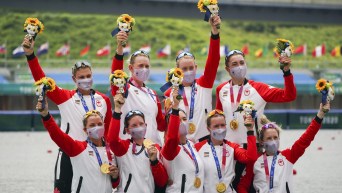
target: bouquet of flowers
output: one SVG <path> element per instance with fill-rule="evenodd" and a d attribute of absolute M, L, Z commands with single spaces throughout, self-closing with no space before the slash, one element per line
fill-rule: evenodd
<path fill-rule="evenodd" d="M 111 33 L 112 36 L 114 36 L 120 31 L 125 31 L 127 33 L 133 30 L 133 26 L 135 25 L 135 19 L 129 15 L 127 14 L 121 14 L 117 19 L 117 26 Z M 121 42 L 122 46 L 125 47 L 127 43 L 128 42 Z"/>
<path fill-rule="evenodd" d="M 114 73 L 109 76 L 109 79 L 112 85 L 116 86 L 120 89 L 117 90 L 117 93 L 123 93 L 121 94 L 125 93 L 124 87 L 126 86 L 128 78 L 127 74 L 124 71 L 120 70 L 115 70 Z"/>
<path fill-rule="evenodd" d="M 250 100 L 245 100 L 241 102 L 240 103 L 236 111 L 234 112 L 244 112 L 245 116 L 251 115 L 253 119 L 256 117 L 256 112 L 257 112 L 254 108 L 254 103 Z M 249 125 L 244 125 L 247 126 L 251 126 Z"/>
<path fill-rule="evenodd" d="M 318 92 L 322 93 L 322 103 L 323 105 L 327 103 L 327 101 L 331 101 L 333 100 L 335 95 L 333 86 L 332 82 L 330 82 L 327 80 L 323 79 L 319 79 L 316 84 L 316 88 Z M 324 112 L 328 112 L 328 110 L 323 110 Z"/>
<path fill-rule="evenodd" d="M 25 20 L 24 27 L 24 32 L 27 32 L 27 35 L 25 36 L 29 36 L 30 40 L 31 43 L 33 38 L 34 41 L 36 37 L 36 36 L 44 30 L 44 26 L 43 23 L 36 18 L 28 18 Z M 27 48 L 29 48 L 32 46 L 29 44 L 24 44 L 23 46 Z"/>
<path fill-rule="evenodd" d="M 38 98 L 42 98 L 42 109 L 38 109 L 38 110 L 42 110 L 45 109 L 45 94 L 48 92 L 50 92 L 54 91 L 56 86 L 55 81 L 51 78 L 47 77 L 43 77 L 43 78 L 35 82 L 34 84 L 36 87 L 35 92 L 38 97 Z"/>
<path fill-rule="evenodd" d="M 164 92 L 171 87 L 174 88 L 179 88 L 179 94 L 177 97 L 177 99 L 181 99 L 182 98 L 181 95 L 183 94 L 184 88 L 182 84 L 183 79 L 184 75 L 181 69 L 179 68 L 173 68 L 169 70 L 166 75 L 166 83 L 159 89 L 163 92 Z"/>
<path fill-rule="evenodd" d="M 292 54 L 294 50 L 294 46 L 291 41 L 284 39 L 277 39 L 276 47 L 276 51 L 278 55 L 283 56 L 291 57 Z M 280 64 L 280 68 L 283 69 L 285 64 Z"/>
<path fill-rule="evenodd" d="M 199 0 L 197 5 L 198 9 L 202 12 L 205 12 L 204 21 L 206 21 L 208 22 L 211 17 L 215 15 L 218 15 L 219 9 L 217 0 Z M 220 25 L 217 25 L 216 28 L 219 29 L 220 29 Z"/>

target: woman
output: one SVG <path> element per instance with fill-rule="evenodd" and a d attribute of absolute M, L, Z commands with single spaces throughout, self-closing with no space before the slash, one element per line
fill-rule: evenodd
<path fill-rule="evenodd" d="M 128 92 L 127 96 L 126 101 L 121 110 L 124 115 L 129 111 L 133 109 L 141 111 L 144 114 L 150 116 L 145 117 L 147 125 L 146 137 L 150 139 L 157 144 L 162 145 L 160 137 L 158 131 L 164 131 L 166 127 L 164 117 L 162 113 L 161 106 L 157 93 L 157 92 L 147 87 L 144 82 L 148 80 L 149 75 L 150 71 L 150 59 L 148 53 L 141 51 L 137 51 L 131 55 L 129 64 L 128 68 L 132 75 L 133 76 L 129 79 L 129 83 L 126 92 Z M 113 72 L 118 69 L 123 70 L 123 48 L 121 42 L 128 40 L 128 34 L 122 31 L 117 34 L 117 49 L 115 57 L 113 57 L 111 72 Z M 123 126 L 123 121 L 122 119 L 121 124 L 120 133 L 120 138 L 127 139 L 131 136 L 125 134 Z M 112 85 L 112 94 L 114 97 L 118 88 Z"/>
<path fill-rule="evenodd" d="M 112 120 L 109 129 L 109 133 L 107 137 L 111 149 L 114 153 L 117 159 L 118 165 L 120 168 L 120 174 L 121 182 L 118 188 L 117 192 L 134 193 L 138 192 L 143 193 L 151 193 L 155 191 L 155 186 L 162 187 L 166 185 L 168 177 L 164 167 L 158 158 L 160 148 L 158 144 L 154 144 L 150 141 L 144 139 L 147 126 L 144 114 L 138 110 L 130 111 L 125 115 L 124 122 L 124 128 L 127 133 L 131 135 L 131 139 L 124 140 L 119 137 L 120 128 L 121 110 L 125 102 L 125 100 L 122 94 L 116 94 L 114 98 L 115 107 Z"/>
<path fill-rule="evenodd" d="M 179 100 L 177 99 L 178 93 L 178 89 L 175 89 L 172 93 L 173 100 L 172 111 L 169 120 L 168 130 L 167 131 L 165 144 L 162 150 L 163 162 L 168 173 L 169 177 L 169 181 L 165 191 L 168 193 L 172 193 L 176 192 L 185 193 L 203 193 L 204 173 L 204 166 L 202 161 L 192 142 L 186 138 L 188 131 L 188 126 L 186 114 L 178 109 L 179 104 Z"/>
<path fill-rule="evenodd" d="M 207 115 L 207 127 L 210 133 L 210 138 L 196 144 L 195 146 L 204 163 L 204 171 L 205 175 L 204 182 L 204 192 L 211 193 L 236 192 L 232 185 L 235 175 L 234 169 L 236 160 L 242 163 L 253 162 L 257 159 L 256 138 L 253 130 L 254 126 L 254 121 L 250 115 L 245 119 L 245 123 L 247 130 L 247 139 L 248 143 L 247 150 L 243 149 L 237 144 L 228 141 L 224 139 L 227 131 L 225 116 L 223 112 L 215 109 Z"/>
<path fill-rule="evenodd" d="M 279 136 L 280 127 L 275 123 L 264 119 L 263 121 L 268 123 L 263 125 L 260 134 L 260 139 L 259 139 L 265 150 L 258 158 L 254 164 L 253 172 L 254 176 L 253 184 L 256 191 L 261 193 L 274 192 L 293 192 L 293 180 L 292 178 L 293 166 L 300 157 L 304 154 L 305 150 L 310 144 L 319 130 L 325 114 L 323 109 L 331 110 L 329 102 L 324 105 L 320 104 L 319 110 L 317 114 L 300 138 L 291 146 L 293 147 L 283 150 L 279 150 L 279 144 L 280 134 Z"/>
<path fill-rule="evenodd" d="M 93 110 L 88 112 L 84 115 L 83 122 L 84 129 L 83 130 L 87 136 L 87 141 L 78 141 L 73 139 L 59 128 L 53 118 L 48 111 L 48 105 L 46 101 L 45 108 L 39 111 L 42 117 L 43 123 L 53 141 L 69 156 L 73 167 L 72 192 L 75 193 L 92 193 L 96 192 L 103 193 L 111 193 L 113 188 L 117 187 L 119 183 L 119 172 L 115 162 L 108 146 L 107 147 L 103 137 L 104 133 L 104 127 L 103 116 L 99 111 Z M 36 108 L 37 110 L 42 108 L 42 101 L 41 97 L 38 101 Z"/>

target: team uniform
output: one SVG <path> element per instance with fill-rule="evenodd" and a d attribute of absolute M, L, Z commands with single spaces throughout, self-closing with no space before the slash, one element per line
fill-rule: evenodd
<path fill-rule="evenodd" d="M 185 193 L 203 193 L 204 173 L 204 164 L 195 148 L 193 143 L 189 140 L 187 140 L 187 144 L 183 145 L 180 145 L 179 138 L 179 128 L 180 120 L 178 115 L 178 111 L 172 110 L 173 111 L 170 118 L 166 140 L 165 144 L 162 150 L 163 162 L 169 176 L 169 180 L 168 184 L 166 188 L 166 193 L 172 193 L 176 192 Z M 201 183 L 195 188 L 195 181 L 196 177 L 200 179 Z"/>
<path fill-rule="evenodd" d="M 160 137 L 158 131 L 165 131 L 165 126 L 166 128 L 164 116 L 162 113 L 161 106 L 157 93 L 157 92 L 149 88 L 145 84 L 142 88 L 135 85 L 133 80 L 131 78 L 127 86 L 127 90 L 128 94 L 124 104 L 121 109 L 123 114 L 127 114 L 130 110 L 138 110 L 142 112 L 145 116 L 145 121 L 147 124 L 147 131 L 145 137 L 162 146 L 162 142 Z M 123 70 L 123 56 L 116 54 L 112 62 L 112 73 L 116 70 Z M 120 139 L 129 139 L 130 135 L 124 133 L 124 121 L 122 118 L 120 126 Z M 118 88 L 112 85 L 111 87 L 112 91 L 112 95 L 115 96 Z"/>
<path fill-rule="evenodd" d="M 167 178 L 167 174 L 165 169 L 161 162 L 157 159 L 155 162 L 150 162 L 147 151 L 143 145 L 141 146 L 137 145 L 133 140 L 129 139 L 122 139 L 119 137 L 120 127 L 120 119 L 121 113 L 116 113 L 114 112 L 110 127 L 110 130 L 108 134 L 108 140 L 111 149 L 114 153 L 117 159 L 117 162 L 120 169 L 120 177 L 121 181 L 116 192 L 122 193 L 124 192 L 137 193 L 135 192 L 146 193 L 151 193 L 155 191 L 155 186 L 162 187 L 166 186 Z M 160 147 L 156 143 L 156 148 L 160 151 Z"/>
<path fill-rule="evenodd" d="M 83 129 L 84 128 L 82 120 L 84 115 L 86 114 L 87 110 L 97 110 L 102 114 L 104 119 L 105 135 L 106 136 L 110 122 L 111 112 L 111 104 L 109 98 L 105 95 L 99 92 L 92 90 L 91 95 L 86 95 L 84 96 L 75 90 L 65 90 L 61 88 L 56 85 L 55 90 L 51 92 L 47 92 L 47 97 L 51 99 L 58 107 L 60 111 L 61 119 L 60 127 L 65 133 L 68 129 L 68 134 L 74 139 L 80 141 L 86 140 L 87 136 Z M 70 179 L 62 185 L 62 186 L 69 190 L 65 192 L 69 192 L 70 192 L 72 173 L 72 169 L 70 166 L 70 162 L 69 158 L 65 156 L 62 152 L 59 152 L 58 158 L 56 164 L 55 176 L 57 181 L 58 180 L 65 177 Z M 46 76 L 40 65 L 37 57 L 33 54 L 27 57 L 28 63 L 35 82 Z M 85 107 L 83 104 L 84 101 Z"/>
<path fill-rule="evenodd" d="M 224 140 L 222 145 L 216 146 L 212 145 L 210 138 L 199 143 L 195 144 L 195 149 L 196 148 L 203 161 L 204 165 L 204 172 L 205 176 L 204 181 L 204 193 L 217 193 L 217 185 L 220 183 L 224 183 L 224 186 L 227 188 L 225 192 L 236 192 L 233 188 L 232 183 L 235 176 L 235 171 L 234 171 L 236 160 L 242 163 L 252 162 L 252 163 L 256 160 L 257 156 L 256 142 L 256 138 L 253 131 L 249 131 L 247 139 L 248 143 L 248 147 L 246 151 L 237 144 Z"/>
<path fill-rule="evenodd" d="M 187 111 L 187 117 L 189 122 L 194 124 L 196 128 L 195 132 L 187 134 L 187 139 L 196 142 L 203 139 L 205 136 L 209 135 L 205 122 L 208 111 L 209 113 L 212 109 L 212 90 L 216 76 L 217 70 L 219 65 L 220 57 L 220 39 L 219 34 L 215 35 L 211 35 L 208 55 L 205 68 L 204 73 L 199 79 L 196 79 L 192 85 L 188 87 L 184 87 L 183 100 L 179 104 L 179 108 Z M 167 97 L 171 97 L 171 89 L 169 89 L 163 94 Z"/>
<path fill-rule="evenodd" d="M 293 192 L 293 166 L 300 157 L 304 154 L 305 150 L 310 144 L 319 130 L 321 126 L 322 119 L 321 119 L 316 116 L 312 121 L 306 130 L 304 134 L 293 144 L 291 148 L 279 151 L 277 155 L 273 156 L 268 156 L 265 154 L 260 155 L 260 156 L 254 164 L 253 170 L 254 178 L 253 184 L 256 191 L 262 193 L 267 193 L 271 191 L 275 193 L 280 193 L 287 192 L 285 193 Z"/>
<path fill-rule="evenodd" d="M 49 116 L 43 117 L 43 122 L 45 127 L 49 133 L 53 141 L 70 157 L 73 167 L 72 193 L 80 192 L 85 193 L 92 193 L 96 192 L 101 193 L 112 193 L 112 188 L 116 188 L 120 181 L 119 179 L 113 180 L 113 183 L 110 175 L 101 173 L 100 168 L 101 163 L 113 164 L 113 160 L 108 160 L 108 153 L 112 154 L 111 152 L 107 152 L 105 147 L 95 147 L 89 140 L 85 141 L 78 141 L 73 139 L 68 135 L 63 132 L 57 125 L 54 120 L 52 116 L 48 115 Z"/>
<path fill-rule="evenodd" d="M 263 83 L 245 79 L 243 85 L 232 85 L 232 79 L 219 85 L 216 90 L 216 109 L 219 109 L 225 112 L 227 126 L 230 127 L 230 122 L 233 120 L 237 120 L 238 124 L 238 129 L 228 129 L 227 131 L 226 140 L 239 144 L 246 149 L 246 140 L 247 138 L 245 125 L 244 127 L 243 113 L 234 112 L 237 108 L 240 102 L 244 100 L 250 100 L 255 103 L 254 107 L 257 111 L 256 115 L 257 117 L 264 114 L 264 109 L 268 101 L 269 102 L 277 102 L 275 103 L 289 102 L 295 100 L 296 96 L 296 88 L 294 84 L 293 76 L 290 71 L 286 71 L 288 72 L 284 72 L 284 89 L 277 88 Z M 236 167 L 236 177 L 234 181 L 234 185 L 240 193 L 240 188 L 236 185 L 240 180 L 240 178 L 245 167 L 245 165 L 237 162 Z M 245 181 L 248 179 L 241 179 L 243 186 L 248 187 L 247 184 L 251 184 L 251 181 Z M 246 173 L 251 172 L 253 166 L 251 164 L 247 164 L 246 169 Z M 261 124 L 259 119 L 256 119 L 255 129 L 261 128 Z M 254 133 L 257 134 L 258 130 Z"/>

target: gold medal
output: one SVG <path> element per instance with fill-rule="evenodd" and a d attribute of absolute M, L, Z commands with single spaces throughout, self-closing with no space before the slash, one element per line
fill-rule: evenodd
<path fill-rule="evenodd" d="M 216 184 L 216 189 L 218 193 L 224 193 L 226 190 L 226 186 L 223 182 L 219 182 L 221 183 Z"/>
<path fill-rule="evenodd" d="M 164 105 L 166 109 L 170 109 L 172 104 L 172 102 L 170 98 L 167 98 L 164 103 Z"/>
<path fill-rule="evenodd" d="M 110 165 L 107 163 L 103 163 L 100 168 L 101 172 L 105 174 L 108 174 L 109 173 L 109 169 Z"/>
<path fill-rule="evenodd" d="M 234 119 L 230 121 L 230 127 L 232 130 L 236 130 L 238 128 L 238 124 L 239 125 L 237 120 L 235 119 Z"/>
<path fill-rule="evenodd" d="M 154 146 L 154 142 L 152 140 L 148 139 L 144 139 L 143 144 L 146 148 L 150 148 L 153 144 Z"/>
<path fill-rule="evenodd" d="M 194 134 L 196 130 L 196 125 L 194 123 L 190 122 L 189 124 L 189 128 L 188 133 L 190 134 Z"/>
<path fill-rule="evenodd" d="M 195 177 L 194 184 L 195 187 L 198 188 L 201 186 L 201 179 L 199 177 Z"/>

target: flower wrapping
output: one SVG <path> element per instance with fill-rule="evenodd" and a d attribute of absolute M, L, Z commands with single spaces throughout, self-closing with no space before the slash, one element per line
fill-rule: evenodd
<path fill-rule="evenodd" d="M 184 75 L 181 69 L 179 68 L 173 68 L 169 70 L 166 75 L 166 83 L 159 89 L 163 92 L 164 92 L 171 87 L 174 88 L 179 88 L 179 95 L 182 95 L 184 90 L 184 88 L 182 84 L 183 79 Z"/>
<path fill-rule="evenodd" d="M 245 100 L 241 102 L 240 103 L 236 111 L 234 112 L 244 112 L 245 117 L 246 116 L 251 115 L 254 120 L 256 117 L 256 112 L 257 112 L 254 108 L 254 102 L 253 102 L 250 100 Z M 250 126 L 249 124 L 245 125 L 246 126 Z"/>
<path fill-rule="evenodd" d="M 199 0 L 197 4 L 198 9 L 202 12 L 205 12 L 204 21 L 206 21 L 208 22 L 211 17 L 215 15 L 218 15 L 219 9 L 218 3 L 217 0 Z M 215 27 L 218 29 L 220 29 L 220 25 L 219 25 Z"/>
<path fill-rule="evenodd" d="M 292 42 L 288 40 L 284 39 L 277 39 L 276 46 L 276 52 L 278 55 L 279 56 L 284 56 L 291 57 L 291 54 L 292 56 L 294 50 L 294 46 Z M 280 68 L 283 69 L 285 65 L 286 64 L 280 64 Z"/>
<path fill-rule="evenodd" d="M 327 103 L 327 101 L 332 101 L 334 98 L 335 94 L 334 92 L 333 83 L 328 81 L 328 80 L 323 79 L 319 79 L 316 84 L 316 90 L 322 94 L 322 103 L 323 105 Z"/>
<path fill-rule="evenodd" d="M 117 93 L 121 93 L 124 94 L 125 92 L 124 88 L 126 87 L 128 78 L 127 74 L 124 71 L 120 70 L 115 70 L 114 73 L 109 76 L 110 83 L 115 86 L 119 88 L 117 91 Z"/>
<path fill-rule="evenodd" d="M 42 33 L 44 29 L 44 27 L 43 23 L 36 18 L 28 18 L 25 20 L 24 27 L 24 32 L 27 32 L 29 36 L 30 35 L 33 39 L 34 40 L 36 38 L 37 34 Z"/>
<path fill-rule="evenodd" d="M 51 78 L 47 77 L 43 77 L 43 78 L 35 82 L 34 84 L 36 87 L 35 92 L 38 97 L 38 98 L 42 98 L 42 109 L 39 110 L 45 109 L 45 96 L 47 92 L 51 92 L 55 90 L 56 85 L 55 81 Z"/>

